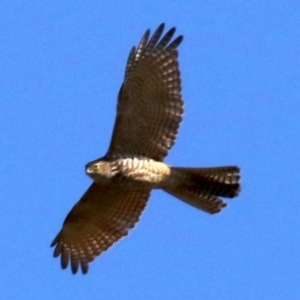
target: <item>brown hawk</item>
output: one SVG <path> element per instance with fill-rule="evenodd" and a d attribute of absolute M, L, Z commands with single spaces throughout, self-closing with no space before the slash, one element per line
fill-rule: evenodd
<path fill-rule="evenodd" d="M 161 24 L 150 38 L 150 30 L 146 31 L 137 49 L 133 47 L 129 55 L 125 72 L 125 79 L 118 96 L 117 114 L 111 142 L 108 151 L 105 156 L 86 165 L 86 172 L 94 181 L 80 200 L 73 208 L 67 216 L 61 230 L 50 245 L 55 246 L 54 257 L 61 256 L 61 265 L 64 270 L 70 262 L 72 271 L 75 274 L 80 266 L 83 273 L 87 273 L 89 264 L 93 259 L 111 246 L 117 241 L 128 234 L 128 230 L 134 227 L 147 203 L 152 189 L 161 189 L 195 207 L 211 214 L 219 212 L 227 204 L 217 197 L 236 197 L 240 189 L 239 178 L 239 168 L 234 166 L 211 168 L 195 168 L 173 167 L 164 164 L 163 160 L 174 143 L 183 114 L 183 106 L 177 48 L 183 40 L 182 35 L 172 40 L 176 28 L 172 28 L 163 36 L 164 24 Z"/>

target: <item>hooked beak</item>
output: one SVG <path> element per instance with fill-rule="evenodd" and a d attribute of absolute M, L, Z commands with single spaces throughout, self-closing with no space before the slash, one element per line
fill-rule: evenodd
<path fill-rule="evenodd" d="M 88 174 L 92 174 L 93 172 L 93 167 L 88 165 L 86 165 L 86 173 Z"/>

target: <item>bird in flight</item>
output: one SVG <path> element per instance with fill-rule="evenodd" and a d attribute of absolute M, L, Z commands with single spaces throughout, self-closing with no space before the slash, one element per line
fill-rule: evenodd
<path fill-rule="evenodd" d="M 181 92 L 181 83 L 177 49 L 183 39 L 182 34 L 174 39 L 175 27 L 163 34 L 165 24 L 161 24 L 151 37 L 149 29 L 145 32 L 137 48 L 133 47 L 130 51 L 126 67 L 124 81 L 119 91 L 116 118 L 111 141 L 107 153 L 101 158 L 86 164 L 86 172 L 93 180 L 92 184 L 66 217 L 61 230 L 50 245 L 55 246 L 54 257 L 61 256 L 61 266 L 64 270 L 70 264 L 73 275 L 77 272 L 80 267 L 83 274 L 87 273 L 90 262 L 120 239 L 128 234 L 128 230 L 134 227 L 146 205 L 152 189 L 161 189 L 186 203 L 211 214 L 218 213 L 227 204 L 218 197 L 232 198 L 237 196 L 240 190 L 240 182 L 239 168 L 235 166 L 204 168 L 172 167 L 163 162 L 168 152 L 174 144 L 183 114 L 183 102 Z"/>

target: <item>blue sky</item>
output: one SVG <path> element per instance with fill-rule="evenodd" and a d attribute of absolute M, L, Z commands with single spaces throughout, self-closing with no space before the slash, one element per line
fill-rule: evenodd
<path fill-rule="evenodd" d="M 300 267 L 300 208 L 299 203 L 300 137 L 300 13 L 298 1 L 172 1 L 39 1 L 3 1 L 0 5 L 0 120 L 1 240 L 0 299 L 146 299 L 298 299 L 300 295 L 299 275 Z M 122 82 L 127 55 L 132 46 L 137 44 L 147 28 L 155 29 L 163 21 L 168 28 L 176 25 L 178 34 L 184 34 L 179 56 L 185 104 L 185 115 L 176 144 L 165 161 L 171 165 L 194 166 L 206 166 L 239 165 L 242 170 L 242 192 L 239 198 L 230 201 L 229 206 L 220 214 L 211 216 L 186 205 L 161 191 L 155 191 L 137 227 L 124 239 L 92 263 L 88 275 L 72 275 L 69 269 L 64 271 L 60 269 L 59 260 L 53 258 L 50 243 L 59 230 L 66 215 L 92 182 L 84 173 L 84 164 L 103 155 L 107 149 L 115 116 L 117 94 Z"/>

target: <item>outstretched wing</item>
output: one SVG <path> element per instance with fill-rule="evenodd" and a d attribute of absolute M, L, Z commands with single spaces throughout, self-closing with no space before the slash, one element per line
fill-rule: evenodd
<path fill-rule="evenodd" d="M 145 207 L 150 194 L 150 190 L 141 190 L 137 191 L 123 188 L 117 185 L 111 186 L 103 186 L 93 183 L 80 200 L 73 208 L 65 219 L 62 229 L 53 241 L 51 246 L 56 246 L 54 252 L 54 257 L 61 256 L 61 265 L 63 269 L 67 268 L 70 261 L 73 274 L 76 274 L 80 265 L 84 274 L 88 272 L 89 263 L 97 256 L 106 250 L 122 237 L 128 235 L 128 229 L 133 228 Z"/>
<path fill-rule="evenodd" d="M 122 155 L 131 155 L 148 157 L 161 162 L 174 143 L 183 114 L 183 103 L 181 93 L 181 84 L 180 75 L 177 58 L 178 56 L 177 48 L 184 38 L 180 36 L 172 40 L 176 28 L 172 28 L 161 38 L 164 28 L 164 24 L 161 24 L 149 40 L 150 30 L 146 31 L 137 49 L 133 47 L 129 55 L 125 73 L 125 80 L 120 90 L 118 99 L 117 114 L 111 142 L 107 156 Z"/>

